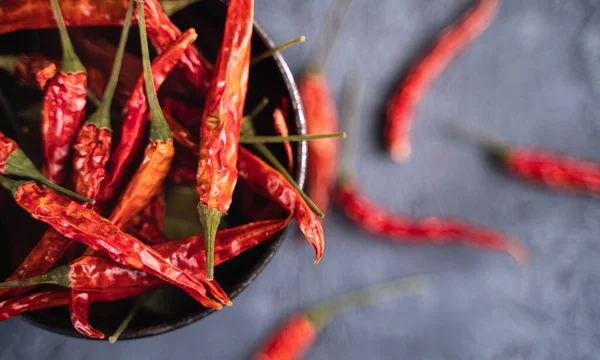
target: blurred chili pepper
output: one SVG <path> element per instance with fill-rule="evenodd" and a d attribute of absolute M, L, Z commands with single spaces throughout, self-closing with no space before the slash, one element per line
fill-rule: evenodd
<path fill-rule="evenodd" d="M 23 55 L 19 56 L 0 56 L 0 68 L 5 70 L 13 75 L 21 85 L 44 89 L 47 81 L 53 78 L 57 71 L 57 67 L 55 63 L 46 57 L 38 55 Z"/>
<path fill-rule="evenodd" d="M 282 111 L 280 109 L 276 109 L 273 113 L 274 126 L 277 132 L 281 136 L 289 136 L 289 132 L 285 118 Z M 283 143 L 284 150 L 286 154 L 288 162 L 288 169 L 291 173 L 293 170 L 294 164 L 292 148 L 290 142 L 287 141 Z"/>
<path fill-rule="evenodd" d="M 204 230 L 207 260 L 207 279 L 213 279 L 214 258 L 213 260 L 215 235 L 222 216 L 228 211 L 237 179 L 236 159 L 244 106 L 247 91 L 254 9 L 254 0 L 232 0 L 229 2 L 223 39 L 214 68 L 212 79 L 206 98 L 205 106 L 201 122 L 197 182 L 197 190 L 199 197 L 198 211 L 201 225 Z"/>
<path fill-rule="evenodd" d="M 59 73 L 51 79 L 46 87 L 42 113 L 42 139 L 44 152 L 45 168 L 48 177 L 51 182 L 59 184 L 64 181 L 65 173 L 65 168 L 69 154 L 85 113 L 87 82 L 86 70 L 75 53 L 64 22 L 58 0 L 51 0 L 54 16 L 58 24 L 63 56 Z"/>
<path fill-rule="evenodd" d="M 355 160 L 357 150 L 356 141 L 360 96 L 360 87 L 350 85 L 346 88 L 344 113 L 342 117 L 351 123 L 348 131 L 354 139 L 345 145 L 353 145 L 344 149 L 341 169 L 338 176 L 336 193 L 338 204 L 349 219 L 362 229 L 372 234 L 384 237 L 401 244 L 422 243 L 438 245 L 462 244 L 475 248 L 491 251 L 505 252 L 512 256 L 516 262 L 522 265 L 528 262 L 529 256 L 527 248 L 520 242 L 508 236 L 486 228 L 457 219 L 434 217 L 430 217 L 423 219 L 413 219 L 388 211 L 365 196 L 362 192 L 354 175 Z"/>
<path fill-rule="evenodd" d="M 262 160 L 244 148 L 240 146 L 238 157 L 237 166 L 239 173 L 239 177 L 243 180 L 255 191 L 261 194 L 276 203 L 294 216 L 299 227 L 315 250 L 316 257 L 315 264 L 318 263 L 322 256 L 324 248 L 324 233 L 320 222 L 318 218 L 312 211 L 296 189 L 287 181 L 283 175 L 268 165 Z"/>
<path fill-rule="evenodd" d="M 410 133 L 415 109 L 429 86 L 461 51 L 479 37 L 489 26 L 497 14 L 501 0 L 476 0 L 476 3 L 470 11 L 452 25 L 443 31 L 441 35 L 435 42 L 432 48 L 422 57 L 412 65 L 407 74 L 394 93 L 387 106 L 387 122 L 384 133 L 386 146 L 392 158 L 397 161 L 405 160 L 411 154 Z"/>
<path fill-rule="evenodd" d="M 163 112 L 165 118 L 169 126 L 171 132 L 174 138 L 177 142 L 185 147 L 190 150 L 194 151 L 198 151 L 197 143 L 194 138 L 193 134 L 167 112 Z"/>
<path fill-rule="evenodd" d="M 92 266 L 96 262 L 105 264 L 108 260 L 100 256 L 89 256 L 76 260 L 81 266 L 80 270 L 88 271 L 88 275 L 76 274 L 76 278 L 91 280 L 89 276 L 89 272 L 110 278 L 107 282 L 97 281 L 105 290 L 89 292 L 91 301 L 110 301 L 138 295 L 164 283 L 156 280 L 148 281 L 146 286 L 130 287 L 132 283 L 143 283 L 147 280 L 137 280 L 135 276 L 149 277 L 146 273 L 133 270 L 112 263 L 112 270 L 107 267 L 105 272 L 96 271 Z M 290 218 L 282 220 L 273 220 L 258 222 L 224 230 L 218 232 L 218 241 L 215 250 L 215 262 L 220 264 L 252 248 L 258 244 L 270 238 L 276 233 L 282 230 L 289 222 Z M 203 236 L 196 236 L 159 245 L 152 247 L 171 262 L 202 276 L 204 271 Z M 13 317 L 24 312 L 66 305 L 69 301 L 69 293 L 61 290 L 53 290 L 27 295 L 0 302 L 0 321 Z M 121 278 L 124 282 L 116 282 L 112 277 L 120 271 L 124 271 L 131 276 Z M 108 285 L 116 284 L 116 288 L 112 288 Z M 89 259 L 88 265 L 83 261 Z"/>
<path fill-rule="evenodd" d="M 555 190 L 587 195 L 600 198 L 600 163 L 556 152 L 549 149 L 521 146 L 512 146 L 492 136 L 462 127 L 452 127 L 454 133 L 472 142 L 485 152 L 495 162 L 502 167 L 511 175 L 522 179 L 530 183 L 544 186 Z"/>
<path fill-rule="evenodd" d="M 288 360 L 301 359 L 312 346 L 321 330 L 333 319 L 347 312 L 395 299 L 424 294 L 426 279 L 420 276 L 414 276 L 407 278 L 403 278 L 354 291 L 317 304 L 303 311 L 293 315 L 279 328 L 267 340 L 259 349 L 252 359 L 257 360 Z"/>
<path fill-rule="evenodd" d="M 108 172 L 97 200 L 100 208 L 105 208 L 107 203 L 119 192 L 128 175 L 128 171 L 135 156 L 142 146 L 148 121 L 147 114 L 148 104 L 145 92 L 143 75 L 139 80 L 125 108 L 125 118 L 121 127 L 121 136 L 109 161 Z M 152 77 L 155 89 L 159 88 L 182 55 L 186 48 L 190 46 L 197 36 L 194 29 L 189 29 L 176 42 L 153 61 L 152 70 Z"/>
<path fill-rule="evenodd" d="M 168 282 L 180 287 L 204 306 L 218 309 L 222 308 L 220 302 L 229 305 L 230 301 L 224 292 L 210 283 L 197 278 L 173 265 L 154 250 L 133 237 L 120 231 L 114 224 L 92 211 L 50 190 L 42 189 L 33 183 L 21 181 L 14 181 L 0 174 L 0 184 L 11 191 L 17 204 L 26 210 L 35 218 L 48 224 L 65 236 L 88 245 L 96 250 L 105 252 L 111 259 L 120 264 L 150 273 Z M 218 301 L 210 297 L 206 291 L 206 287 L 211 289 L 211 293 Z"/>

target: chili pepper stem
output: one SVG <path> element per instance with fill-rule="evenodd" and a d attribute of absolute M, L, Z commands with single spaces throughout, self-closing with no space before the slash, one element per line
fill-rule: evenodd
<path fill-rule="evenodd" d="M 34 180 L 56 191 L 72 198 L 92 204 L 96 203 L 95 201 L 53 183 L 43 176 L 35 167 L 31 161 L 22 150 L 17 150 L 12 153 L 5 165 L 5 175 L 22 177 Z"/>
<path fill-rule="evenodd" d="M 344 313 L 361 308 L 367 307 L 379 303 L 409 296 L 420 295 L 424 294 L 428 284 L 428 278 L 424 276 L 419 275 L 410 277 L 398 279 L 388 282 L 379 284 L 341 295 L 325 302 L 320 303 L 308 309 L 305 313 L 317 329 L 321 329 L 334 318 Z"/>
<path fill-rule="evenodd" d="M 67 264 L 67 266 L 62 266 L 48 272 L 42 275 L 37 276 L 25 279 L 16 280 L 0 283 L 0 289 L 16 288 L 21 287 L 36 286 L 34 285 L 48 284 L 60 286 L 65 287 L 70 287 L 72 282 L 70 278 L 70 268 Z"/>
<path fill-rule="evenodd" d="M 446 128 L 448 135 L 470 143 L 486 152 L 492 159 L 500 163 L 504 162 L 510 151 L 510 149 L 508 145 L 492 135 L 474 129 L 463 124 L 449 123 Z"/>
<path fill-rule="evenodd" d="M 267 50 L 260 54 L 256 56 L 251 58 L 250 65 L 254 65 L 271 56 L 272 56 L 276 53 L 280 52 L 296 44 L 305 42 L 306 36 L 302 35 L 302 36 L 295 38 L 273 48 Z"/>
<path fill-rule="evenodd" d="M 197 206 L 201 226 L 203 230 L 204 236 L 206 263 L 206 276 L 207 280 L 214 280 L 214 250 L 216 234 L 222 217 L 225 214 L 201 204 Z"/>
<path fill-rule="evenodd" d="M 76 54 L 68 33 L 60 7 L 58 0 L 51 0 L 53 11 L 58 24 L 58 28 L 62 49 L 62 55 L 61 72 L 66 73 L 84 73 L 87 71 Z"/>
<path fill-rule="evenodd" d="M 0 56 L 0 69 L 3 69 L 8 72 L 12 74 L 15 70 L 17 65 L 20 61 L 20 57 L 16 56 L 6 55 L 2 56 Z"/>
<path fill-rule="evenodd" d="M 116 342 L 124 331 L 125 331 L 131 322 L 140 311 L 147 298 L 146 296 L 139 296 L 135 301 L 131 310 L 130 311 L 113 334 L 109 337 L 109 341 L 111 344 Z"/>
<path fill-rule="evenodd" d="M 323 139 L 339 138 L 344 139 L 346 138 L 346 133 L 340 132 L 341 133 L 323 134 L 295 135 L 283 136 L 240 136 L 240 143 L 248 144 L 267 143 L 278 143 L 290 141 L 290 142 L 309 141 Z"/>
<path fill-rule="evenodd" d="M 100 108 L 102 104 L 100 100 L 89 90 L 87 92 L 87 98 L 93 103 L 96 108 Z"/>
<path fill-rule="evenodd" d="M 161 0 L 161 5 L 165 13 L 170 16 L 179 11 L 189 6 L 190 6 L 199 1 L 200 0 L 163 0 L 162 2 Z"/>

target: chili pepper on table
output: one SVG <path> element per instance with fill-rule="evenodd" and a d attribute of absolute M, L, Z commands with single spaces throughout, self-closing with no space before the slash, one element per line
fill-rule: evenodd
<path fill-rule="evenodd" d="M 418 275 L 360 289 L 314 305 L 307 309 L 293 315 L 276 330 L 259 349 L 252 359 L 257 360 L 288 360 L 301 359 L 312 346 L 317 338 L 320 331 L 333 319 L 348 312 L 387 301 L 412 296 L 423 294 L 426 288 L 426 278 Z"/>
<path fill-rule="evenodd" d="M 121 127 L 121 136 L 118 143 L 114 149 L 108 164 L 108 172 L 97 200 L 100 208 L 105 208 L 107 203 L 120 191 L 123 184 L 128 175 L 128 171 L 135 156 L 142 146 L 148 121 L 147 115 L 148 103 L 145 93 L 145 84 L 143 74 L 138 81 L 124 110 L 126 115 Z M 197 36 L 194 29 L 189 29 L 168 49 L 154 59 L 152 67 L 152 78 L 154 82 L 154 87 L 157 91 L 170 72 L 179 60 L 185 50 L 190 46 Z"/>
<path fill-rule="evenodd" d="M 436 217 L 430 217 L 423 219 L 414 219 L 398 214 L 392 213 L 373 201 L 363 194 L 354 175 L 355 161 L 357 149 L 358 119 L 361 87 L 348 85 L 345 93 L 343 118 L 349 121 L 349 131 L 351 140 L 347 143 L 342 154 L 341 168 L 338 175 L 336 192 L 337 202 L 341 209 L 352 222 L 363 230 L 401 244 L 424 243 L 435 245 L 463 244 L 471 247 L 490 251 L 505 252 L 512 256 L 517 263 L 524 264 L 528 262 L 529 256 L 526 246 L 520 242 L 508 236 L 487 228 L 457 219 Z"/>
<path fill-rule="evenodd" d="M 43 56 L 31 55 L 26 55 L 16 56 L 8 55 L 6 56 L 0 56 L 0 68 L 5 70 L 13 75 L 21 85 L 22 85 L 44 89 L 47 82 L 54 77 L 57 71 L 57 65 L 49 59 Z"/>
<path fill-rule="evenodd" d="M 212 283 L 199 279 L 171 264 L 153 249 L 131 236 L 122 232 L 113 224 L 93 211 L 71 201 L 67 198 L 47 189 L 42 189 L 33 183 L 21 181 L 14 181 L 0 174 L 0 184 L 10 190 L 17 204 L 26 210 L 35 218 L 46 223 L 65 236 L 71 238 L 106 254 L 117 263 L 150 273 L 181 288 L 206 307 L 221 309 L 221 303 L 231 304 L 226 294 L 219 288 L 215 287 Z M 206 287 L 211 288 L 211 295 L 218 300 L 209 297 L 206 291 Z"/>
<path fill-rule="evenodd" d="M 237 179 L 236 159 L 244 106 L 247 91 L 250 61 L 251 39 L 253 27 L 254 0 L 233 0 L 229 2 L 223 39 L 213 71 L 213 75 L 206 98 L 200 129 L 199 157 L 196 189 L 199 196 L 198 213 L 205 237 L 207 261 L 207 279 L 211 280 L 214 276 L 213 270 L 214 266 L 213 252 L 215 235 L 222 216 L 228 211 Z"/>
<path fill-rule="evenodd" d="M 453 127 L 454 132 L 461 135 L 486 152 L 492 160 L 502 167 L 511 175 L 533 184 L 541 185 L 555 190 L 587 195 L 600 198 L 600 163 L 556 152 L 550 149 L 522 146 L 512 146 L 494 137 L 487 134 L 478 133 L 464 127 Z"/>
<path fill-rule="evenodd" d="M 475 5 L 461 18 L 452 25 L 445 29 L 428 52 L 411 66 L 407 74 L 398 87 L 387 105 L 385 131 L 384 129 L 385 144 L 392 158 L 397 161 L 404 160 L 409 157 L 411 152 L 410 135 L 415 109 L 429 86 L 461 51 L 478 38 L 489 26 L 497 14 L 501 0 L 476 0 Z"/>
<path fill-rule="evenodd" d="M 75 261 L 81 265 L 79 269 L 82 273 L 77 273 L 74 268 L 75 264 L 70 264 L 73 278 L 83 281 L 95 281 L 98 286 L 92 287 L 88 284 L 88 290 L 96 290 L 89 293 L 91 301 L 111 301 L 138 295 L 164 283 L 155 279 L 148 281 L 149 274 L 134 270 L 112 263 L 112 267 L 107 265 L 104 271 L 97 270 L 100 264 L 107 264 L 108 260 L 100 256 L 86 256 Z M 276 233 L 282 230 L 289 222 L 290 218 L 281 220 L 271 220 L 253 223 L 219 231 L 217 235 L 218 239 L 215 250 L 215 262 L 220 264 L 240 254 L 269 239 Z M 204 271 L 203 236 L 196 236 L 158 245 L 152 247 L 171 262 L 202 276 Z M 10 318 L 25 312 L 66 305 L 70 302 L 68 292 L 61 290 L 55 290 L 26 295 L 0 302 L 0 321 Z M 120 281 L 116 281 L 114 276 L 124 271 L 130 276 L 122 276 Z M 95 280 L 89 275 L 93 273 L 107 281 Z M 135 287 L 134 284 L 148 283 L 148 285 Z M 83 259 L 88 259 L 87 265 Z"/>

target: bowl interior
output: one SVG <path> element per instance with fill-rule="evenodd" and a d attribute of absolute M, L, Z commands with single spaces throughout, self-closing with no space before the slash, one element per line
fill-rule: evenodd
<path fill-rule="evenodd" d="M 287 104 L 284 109 L 289 128 L 291 133 L 304 133 L 304 120 L 294 81 L 288 68 L 280 55 L 251 67 L 246 111 L 252 108 L 264 97 L 270 98 L 270 104 L 256 120 L 257 131 L 261 134 L 274 134 L 272 115 L 274 108 Z M 170 286 L 158 290 L 148 305 L 135 319 L 120 339 L 131 339 L 155 335 L 179 328 L 203 318 L 213 311 L 204 308 L 178 289 Z M 11 201 L 8 192 L 1 192 L 2 213 L 11 215 L 0 217 L 0 276 L 7 277 L 21 261 L 47 228 L 43 224 L 34 221 Z M 216 268 L 216 279 L 233 300 L 259 274 L 274 254 L 285 235 L 286 229 L 268 241 Z M 199 35 L 196 44 L 209 60 L 214 61 L 221 41 L 227 7 L 221 1 L 209 0 L 197 3 L 172 17 L 174 22 L 183 30 L 193 26 Z M 24 31 L 0 36 L 0 54 L 36 53 L 58 57 L 58 38 L 55 30 Z M 106 334 L 112 333 L 132 306 L 132 299 L 107 303 L 94 303 L 90 310 L 90 320 L 93 326 Z M 167 192 L 167 217 L 180 221 L 189 221 L 189 232 L 194 230 L 193 221 L 196 217 L 194 188 L 169 188 Z M 66 306 L 23 314 L 22 318 L 35 325 L 59 333 L 76 337 L 82 336 L 72 328 Z M 0 87 L 9 100 L 15 112 L 21 111 L 42 100 L 42 92 L 16 86 L 15 81 L 4 72 L 0 72 Z M 225 220 L 229 227 L 249 222 L 248 209 L 242 210 L 242 192 L 249 190 L 241 184 L 236 191 L 231 209 Z M 304 180 L 306 153 L 303 143 L 294 148 L 295 166 L 293 174 L 301 185 Z M 255 55 L 274 45 L 259 26 L 255 25 L 251 54 Z M 31 157 L 40 159 L 39 134 L 34 133 L 40 124 L 33 124 L 27 146 L 22 145 Z M 90 30 L 116 43 L 120 29 L 97 28 Z M 128 49 L 132 52 L 137 52 L 138 32 L 132 28 Z M 270 148 L 283 163 L 285 158 L 282 146 L 275 145 Z M 10 124 L 0 121 L 0 130 L 13 134 Z M 260 205 L 261 201 L 257 198 L 253 204 Z M 179 227 L 170 231 L 181 232 Z"/>

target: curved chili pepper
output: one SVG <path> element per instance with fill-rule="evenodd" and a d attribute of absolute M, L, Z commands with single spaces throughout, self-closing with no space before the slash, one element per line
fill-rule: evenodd
<path fill-rule="evenodd" d="M 86 70 L 75 53 L 74 49 L 67 32 L 65 23 L 57 0 L 50 0 L 58 26 L 61 41 L 63 56 L 60 71 L 48 84 L 46 88 L 42 112 L 42 138 L 46 171 L 50 181 L 59 184 L 63 182 L 65 175 L 65 166 L 72 146 L 84 116 L 86 102 L 87 80 Z"/>
<path fill-rule="evenodd" d="M 12 192 L 16 203 L 27 211 L 35 218 L 48 224 L 65 236 L 71 238 L 106 254 L 117 263 L 150 273 L 168 282 L 180 287 L 204 306 L 219 309 L 222 305 L 208 296 L 206 290 L 206 286 L 216 289 L 210 283 L 194 277 L 170 263 L 154 250 L 131 236 L 122 232 L 108 220 L 78 204 L 49 190 L 42 189 L 33 183 L 10 180 L 4 176 L 0 176 L 0 183 Z M 231 302 L 221 289 L 210 294 L 222 302 L 230 306 Z"/>
<path fill-rule="evenodd" d="M 100 208 L 106 205 L 121 188 L 133 159 L 142 146 L 148 121 L 146 113 L 148 106 L 144 85 L 144 78 L 141 76 L 125 108 L 126 115 L 121 128 L 121 137 L 112 154 L 108 166 L 109 170 L 97 200 Z M 197 36 L 194 29 L 189 29 L 173 44 L 153 61 L 152 70 L 152 78 L 154 82 L 154 86 L 157 90 L 164 81 L 169 73 L 180 59 L 185 50 L 190 46 Z"/>
<path fill-rule="evenodd" d="M 90 298 L 91 298 L 90 294 L 86 292 L 71 292 L 71 296 L 68 303 L 71 321 L 75 329 L 80 333 L 92 338 L 102 339 L 106 336 L 101 332 L 89 326 L 88 318 Z"/>
<path fill-rule="evenodd" d="M 387 106 L 387 122 L 385 128 L 385 140 L 386 146 L 392 158 L 397 161 L 404 160 L 410 156 L 411 148 L 409 135 L 413 120 L 415 109 L 433 80 L 441 73 L 458 53 L 478 38 L 488 27 L 495 17 L 500 6 L 500 0 L 478 0 L 470 11 L 455 23 L 443 31 L 430 50 L 412 66 L 407 75 L 397 88 Z"/>
<path fill-rule="evenodd" d="M 255 191 L 272 200 L 291 214 L 293 214 L 300 229 L 311 244 L 315 250 L 316 257 L 315 264 L 319 262 L 322 256 L 324 248 L 324 233 L 319 219 L 312 211 L 296 189 L 288 182 L 283 175 L 271 167 L 262 160 L 244 148 L 240 147 L 238 153 L 237 167 L 239 172 L 239 177 L 243 180 Z"/>
<path fill-rule="evenodd" d="M 44 89 L 47 81 L 53 78 L 57 71 L 57 67 L 55 63 L 46 57 L 37 55 L 23 55 L 21 56 L 0 56 L 0 67 L 13 75 L 21 85 Z"/>
<path fill-rule="evenodd" d="M 207 260 L 207 279 L 213 279 L 213 252 L 215 236 L 221 217 L 228 211 L 237 179 L 236 159 L 244 106 L 247 90 L 249 70 L 251 40 L 253 25 L 254 0 L 233 0 L 229 3 L 222 44 L 213 71 L 213 75 L 207 96 L 201 123 L 197 183 L 196 189 L 199 196 L 198 212 L 205 237 Z"/>
<path fill-rule="evenodd" d="M 280 136 L 289 136 L 289 132 L 285 118 L 282 111 L 279 109 L 274 109 L 273 116 L 275 129 Z M 287 141 L 282 144 L 287 157 L 288 163 L 288 169 L 291 173 L 293 170 L 294 164 L 292 147 L 289 141 Z M 318 203 L 316 204 L 320 207 Z"/>
<path fill-rule="evenodd" d="M 333 319 L 347 312 L 386 301 L 422 294 L 424 290 L 424 278 L 417 276 L 405 278 L 361 289 L 350 293 L 344 294 L 327 301 L 319 303 L 303 311 L 293 315 L 279 328 L 266 341 L 252 358 L 254 360 L 290 360 L 301 359 L 312 346 L 321 330 Z"/>
<path fill-rule="evenodd" d="M 308 73 L 300 80 L 298 87 L 305 113 L 307 130 L 307 134 L 332 133 L 338 131 L 338 115 L 334 99 L 324 76 L 317 73 Z M 336 174 L 337 143 L 335 139 L 327 139 L 308 143 L 308 166 L 311 170 L 307 175 L 307 193 L 315 203 L 323 212 L 329 208 L 329 194 L 335 182 Z"/>

